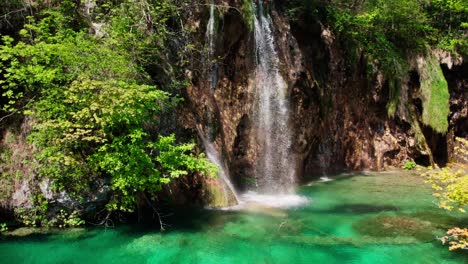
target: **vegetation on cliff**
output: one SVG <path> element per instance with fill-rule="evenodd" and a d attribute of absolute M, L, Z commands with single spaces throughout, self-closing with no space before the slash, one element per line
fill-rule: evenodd
<path fill-rule="evenodd" d="M 1 109 L 0 124 L 3 131 L 17 120 L 26 120 L 33 127 L 26 133 L 34 157 L 24 162 L 31 162 L 29 184 L 36 186 L 32 200 L 34 207 L 17 211 L 20 220 L 29 225 L 47 225 L 74 226 L 82 223 L 75 211 L 59 211 L 50 219 L 50 208 L 47 199 L 38 186 L 44 179 L 52 180 L 54 192 L 67 194 L 74 200 L 83 201 L 103 185 L 109 185 L 111 190 L 105 206 L 108 212 L 120 211 L 131 212 L 142 203 L 151 204 L 154 194 L 173 179 L 191 173 L 211 174 L 215 168 L 202 156 L 193 154 L 195 145 L 188 140 L 177 140 L 165 119 L 176 111 L 186 82 L 184 68 L 188 64 L 186 52 L 194 52 L 196 44 L 185 42 L 190 31 L 204 28 L 195 22 L 187 28 L 185 23 L 190 11 L 186 0 L 104 1 L 35 1 L 31 4 L 25 4 L 20 0 L 0 4 L 1 25 L 0 60 Z M 448 86 L 441 67 L 431 50 L 438 48 L 465 57 L 468 51 L 467 32 L 468 3 L 461 0 L 433 0 L 423 1 L 383 0 L 361 1 L 337 0 L 293 0 L 286 3 L 291 19 L 315 19 L 322 27 L 331 29 L 339 41 L 349 68 L 355 67 L 356 61 L 363 60 L 369 76 L 383 72 L 387 81 L 387 108 L 389 116 L 395 116 L 400 105 L 408 106 L 402 100 L 401 86 L 412 65 L 409 58 L 422 55 L 426 63 L 419 69 L 422 109 L 421 122 L 441 134 L 448 130 L 449 99 Z M 427 147 L 416 110 L 408 107 L 408 121 L 415 132 L 416 144 Z M 238 1 L 244 19 L 252 31 L 253 7 L 250 0 Z M 3 149 L 1 170 L 13 171 L 16 164 L 8 164 L 10 149 Z M 22 178 L 26 175 L 4 173 L 0 182 L 11 182 L 14 177 Z"/>
<path fill-rule="evenodd" d="M 428 56 L 425 67 L 420 71 L 421 85 L 421 93 L 423 110 L 422 117 L 422 123 L 431 127 L 436 131 L 440 133 L 446 133 L 448 129 L 448 116 L 450 112 L 449 103 L 449 93 L 447 81 L 446 81 L 439 63 L 437 59 L 432 56 Z"/>
<path fill-rule="evenodd" d="M 33 12 L 16 38 L 4 35 L 0 49 L 0 83 L 2 87 L 2 119 L 27 117 L 33 128 L 28 137 L 30 144 L 35 147 L 36 175 L 29 184 L 36 184 L 43 179 L 52 180 L 54 192 L 65 192 L 74 200 L 80 201 L 90 196 L 97 182 L 109 182 L 111 190 L 106 208 L 109 212 L 116 211 L 133 211 L 138 204 L 150 202 L 146 195 L 151 197 L 174 178 L 196 172 L 212 174 L 214 167 L 202 156 L 193 155 L 194 143 L 177 143 L 175 136 L 162 132 L 169 130 L 159 125 L 164 115 L 174 110 L 179 100 L 178 89 L 184 86 L 177 78 L 181 70 L 171 65 L 168 56 L 170 35 L 175 33 L 168 20 L 176 17 L 181 3 L 174 1 L 118 1 L 114 3 L 98 5 L 89 1 L 87 6 L 75 1 L 40 1 L 29 7 Z M 46 225 L 52 223 L 64 226 L 75 218 L 76 212 L 66 212 L 53 216 L 61 219 L 52 221 L 48 215 L 48 202 L 42 193 L 34 194 L 33 209 L 22 209 L 16 212 L 23 223 L 31 225 Z M 173 80 L 165 84 L 152 73 L 156 67 L 159 75 Z M 167 85 L 164 91 L 156 85 Z M 95 30 L 94 34 L 89 33 L 90 27 Z"/>
<path fill-rule="evenodd" d="M 410 70 L 410 59 L 419 53 L 427 56 L 428 64 L 421 77 L 423 92 L 422 100 L 424 105 L 423 122 L 441 134 L 447 132 L 447 117 L 449 112 L 448 97 L 448 87 L 439 65 L 434 59 L 431 50 L 438 48 L 460 56 L 466 56 L 468 52 L 468 41 L 466 37 L 468 26 L 468 2 L 460 0 L 437 0 L 423 1 L 383 0 L 361 1 L 337 0 L 328 1 L 314 0 L 294 0 L 288 4 L 289 15 L 294 19 L 305 18 L 317 20 L 325 26 L 331 28 L 338 37 L 348 58 L 349 67 L 354 67 L 359 57 L 363 56 L 370 76 L 379 71 L 384 73 L 388 81 L 389 92 L 387 109 L 390 116 L 395 116 L 398 106 L 408 104 L 401 99 L 401 88 L 404 80 Z"/>

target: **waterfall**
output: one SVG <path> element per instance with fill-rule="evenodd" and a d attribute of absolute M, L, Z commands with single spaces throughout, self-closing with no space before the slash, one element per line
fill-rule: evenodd
<path fill-rule="evenodd" d="M 333 156 L 332 149 L 331 151 L 329 140 L 326 140 L 326 141 L 319 144 L 319 148 L 317 156 L 319 162 L 319 166 L 321 170 L 321 175 L 320 179 L 323 183 L 324 182 L 332 181 L 332 179 L 328 177 L 326 169 L 329 167 L 332 159 L 332 154 Z"/>
<path fill-rule="evenodd" d="M 259 145 L 259 155 L 256 167 L 256 174 L 258 186 L 262 192 L 269 193 L 285 193 L 293 191 L 295 180 L 295 160 L 291 152 L 291 144 L 292 134 L 289 125 L 290 113 L 287 90 L 287 85 L 280 72 L 280 62 L 275 47 L 274 27 L 270 15 L 266 13 L 261 0 L 259 0 L 258 5 L 252 4 L 255 10 L 254 21 L 254 32 L 256 61 L 255 82 L 256 111 L 254 115 L 254 122 L 257 126 L 256 141 Z"/>
<path fill-rule="evenodd" d="M 207 65 L 210 65 L 211 70 L 209 74 L 210 78 L 210 88 L 213 89 L 216 87 L 218 74 L 217 63 L 213 61 L 214 57 L 215 47 L 215 7 L 214 0 L 211 0 L 210 7 L 210 16 L 209 20 L 207 24 L 206 34 L 206 38 L 205 36 L 207 46 L 208 46 Z"/>
<path fill-rule="evenodd" d="M 230 180 L 229 174 L 227 174 L 227 170 L 225 165 L 221 158 L 221 157 L 214 144 L 210 142 L 206 138 L 202 136 L 202 141 L 204 145 L 207 157 L 210 161 L 218 167 L 218 177 L 220 177 L 232 193 L 237 202 L 239 202 L 240 201 L 237 193 L 233 185 Z M 224 194 L 225 196 L 225 200 L 228 202 L 229 199 L 227 195 L 227 191 L 225 190 Z"/>
<path fill-rule="evenodd" d="M 207 131 L 208 136 L 204 136 L 203 130 L 199 128 L 199 133 L 205 148 L 207 158 L 218 167 L 218 175 L 233 194 L 238 203 L 239 199 L 234 187 L 230 180 L 228 171 L 219 152 L 216 148 L 212 138 L 213 132 L 213 121 L 210 114 L 209 117 L 207 128 L 208 132 Z M 215 42 L 216 38 L 215 31 L 215 9 L 214 0 L 211 0 L 210 7 L 210 17 L 207 25 L 205 42 L 208 47 L 208 54 L 206 57 L 206 65 L 209 65 L 212 70 L 207 73 L 207 78 L 209 81 L 210 94 L 212 95 L 217 83 L 218 72 L 217 65 L 213 60 L 215 49 Z M 229 203 L 229 199 L 227 195 L 227 190 L 225 189 L 224 193 L 226 202 Z"/>

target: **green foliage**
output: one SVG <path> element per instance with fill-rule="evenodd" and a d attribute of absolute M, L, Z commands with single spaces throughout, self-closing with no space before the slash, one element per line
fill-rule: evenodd
<path fill-rule="evenodd" d="M 87 181 L 93 180 L 92 176 L 102 175 L 95 166 L 101 155 L 109 155 L 116 152 L 119 156 L 136 159 L 126 166 L 144 175 L 145 171 L 135 170 L 140 167 L 144 168 L 151 162 L 147 162 L 149 154 L 146 154 L 148 135 L 142 128 L 146 120 L 156 122 L 155 117 L 162 107 L 166 107 L 168 103 L 168 94 L 159 90 L 152 86 L 131 84 L 120 81 L 109 80 L 105 82 L 81 78 L 72 82 L 65 92 L 52 94 L 48 97 L 37 102 L 35 111 L 32 115 L 38 121 L 30 139 L 42 149 L 38 159 L 43 165 L 39 171 L 39 175 L 57 180 L 56 185 L 60 190 L 67 186 L 76 186 L 76 193 L 87 187 Z M 150 166 L 146 171 L 150 171 Z"/>
<path fill-rule="evenodd" d="M 252 31 L 254 26 L 254 10 L 252 2 L 249 0 L 243 0 L 242 3 L 242 14 L 244 21 L 247 25 L 250 31 Z"/>
<path fill-rule="evenodd" d="M 60 228 L 72 227 L 76 227 L 86 224 L 84 223 L 86 222 L 78 217 L 78 212 L 76 211 L 69 213 L 62 209 L 56 216 L 56 219 L 53 220 L 59 224 L 55 224 Z"/>
<path fill-rule="evenodd" d="M 339 38 L 350 63 L 349 67 L 354 67 L 356 60 L 362 56 L 367 66 L 368 74 L 373 74 L 379 71 L 383 72 L 388 82 L 388 98 L 387 111 L 389 116 L 393 117 L 397 111 L 399 105 L 404 104 L 400 99 L 401 82 L 409 70 L 408 57 L 418 54 L 425 54 L 429 48 L 439 48 L 463 55 L 468 54 L 468 41 L 466 37 L 468 12 L 468 2 L 461 0 L 431 0 L 427 1 L 385 0 L 357 1 L 345 0 L 293 0 L 286 3 L 289 16 L 293 21 L 299 17 L 303 20 L 315 20 L 330 27 Z M 432 60 L 427 71 L 429 75 L 421 78 L 426 82 L 422 84 L 426 88 L 425 108 L 423 116 L 423 122 L 441 133 L 445 133 L 447 129 L 447 115 L 448 111 L 447 96 L 447 86 L 440 69 Z"/>
<path fill-rule="evenodd" d="M 426 8 L 428 14 L 434 27 L 438 29 L 434 37 L 434 43 L 439 47 L 445 50 L 462 54 L 468 54 L 468 41 L 466 36 L 468 17 L 468 2 L 463 0 L 431 0 Z"/>
<path fill-rule="evenodd" d="M 457 164 L 441 169 L 432 169 L 422 175 L 426 178 L 426 182 L 432 184 L 433 194 L 439 201 L 439 207 L 443 209 L 451 211 L 457 209 L 459 212 L 466 213 L 466 209 L 468 205 L 468 169 L 466 164 Z M 443 244 L 449 243 L 449 250 L 468 249 L 468 228 L 461 228 L 455 227 L 449 230 L 448 229 L 446 236 L 442 237 L 441 240 Z M 458 147 L 454 151 L 459 155 L 466 155 L 468 152 L 468 140 L 460 138 L 455 139 L 462 144 Z"/>
<path fill-rule="evenodd" d="M 394 70 L 395 65 L 401 62 L 402 55 L 409 53 L 424 52 L 427 46 L 436 47 L 466 55 L 468 44 L 466 36 L 468 11 L 468 3 L 463 0 L 435 0 L 421 1 L 413 0 L 409 1 L 401 0 L 377 0 L 365 1 L 335 0 L 328 1 L 318 0 L 293 0 L 287 2 L 288 13 L 294 19 L 298 17 L 312 17 L 328 24 L 339 34 L 344 38 L 348 48 L 364 49 L 365 54 L 371 57 L 370 62 L 377 60 L 380 66 L 390 73 Z"/>
<path fill-rule="evenodd" d="M 367 58 L 368 63 L 382 70 L 391 78 L 400 78 L 407 68 L 406 61 L 407 52 L 424 51 L 427 44 L 424 37 L 430 30 L 427 25 L 427 20 L 420 6 L 417 1 L 410 1 L 392 0 L 388 1 L 380 0 L 375 0 L 366 2 L 359 7 L 353 6 L 343 1 L 331 1 L 335 3 L 327 7 L 330 22 L 337 33 L 343 36 L 351 47 L 362 48 Z"/>
<path fill-rule="evenodd" d="M 411 170 L 415 169 L 417 165 L 416 162 L 412 161 L 406 161 L 402 168 L 407 170 Z"/>
<path fill-rule="evenodd" d="M 465 212 L 464 206 L 468 205 L 468 174 L 463 170 L 457 170 L 449 168 L 439 169 L 433 170 L 425 174 L 428 182 L 432 184 L 432 187 L 434 191 L 434 196 L 440 200 L 439 207 L 448 210 L 452 210 L 458 208 L 458 211 Z"/>
<path fill-rule="evenodd" d="M 32 200 L 33 208 L 15 208 L 15 215 L 17 215 L 19 222 L 27 226 L 34 227 L 41 226 L 45 226 L 49 225 L 49 221 L 47 216 L 47 212 L 49 207 L 49 204 L 44 195 L 40 194 L 32 195 Z"/>
<path fill-rule="evenodd" d="M 174 1 L 119 1 L 114 3 L 100 4 L 93 10 L 91 16 L 105 24 L 100 34 L 90 35 L 85 22 L 76 17 L 76 1 L 54 1 L 36 17 L 28 17 L 29 21 L 20 32 L 20 40 L 3 35 L 0 50 L 0 84 L 2 88 L 2 100 L 6 102 L 2 110 L 6 112 L 22 112 L 33 120 L 33 130 L 28 140 L 37 148 L 36 158 L 39 164 L 37 171 L 39 177 L 52 179 L 55 190 L 63 190 L 76 199 L 87 197 L 93 182 L 98 179 L 110 179 L 112 194 L 107 209 L 112 210 L 132 211 L 142 194 L 154 194 L 172 179 L 195 172 L 213 174 L 215 169 L 204 156 L 193 155 L 194 144 L 177 143 L 174 135 L 166 136 L 160 135 L 158 125 L 164 111 L 172 111 L 180 99 L 159 89 L 153 84 L 146 69 L 153 65 L 169 74 L 174 74 L 173 66 L 168 64 L 167 49 L 169 37 L 168 24 L 171 18 L 179 12 Z M 32 209 L 19 209 L 17 213 L 25 225 L 48 225 L 73 226 L 82 224 L 77 212 L 64 212 L 59 214 L 57 219 L 47 219 L 47 201 L 41 196 L 37 196 Z M 186 1 L 176 1 L 181 4 Z"/>
<path fill-rule="evenodd" d="M 5 150 L 0 148 L 0 187 L 1 185 L 0 192 L 0 203 L 2 202 L 6 202 L 10 197 L 14 191 L 14 183 L 13 178 L 14 178 L 9 169 L 11 162 L 12 150 L 10 149 L 5 149 Z"/>
<path fill-rule="evenodd" d="M 193 144 L 184 144 L 176 145 L 174 135 L 166 137 L 160 136 L 156 142 L 152 142 L 145 146 L 158 154 L 153 157 L 146 152 L 145 153 L 142 144 L 139 131 L 128 138 L 122 140 L 118 139 L 113 143 L 102 148 L 103 152 L 91 157 L 94 163 L 112 176 L 112 187 L 115 192 L 113 199 L 108 205 L 108 210 L 113 210 L 132 211 L 139 193 L 148 193 L 153 194 L 160 190 L 163 185 L 169 183 L 171 179 L 188 174 L 189 172 L 200 171 L 210 175 L 215 175 L 216 168 L 206 159 L 201 156 L 197 158 L 190 154 L 194 146 Z"/>
<path fill-rule="evenodd" d="M 8 227 L 6 223 L 0 223 L 0 233 L 6 232 L 8 231 Z"/>
<path fill-rule="evenodd" d="M 421 93 L 423 109 L 422 119 L 423 123 L 431 127 L 436 131 L 440 133 L 446 133 L 448 129 L 448 116 L 450 112 L 449 100 L 450 96 L 448 89 L 448 85 L 441 68 L 436 58 L 432 57 L 428 57 L 426 65 L 420 70 L 421 88 Z"/>

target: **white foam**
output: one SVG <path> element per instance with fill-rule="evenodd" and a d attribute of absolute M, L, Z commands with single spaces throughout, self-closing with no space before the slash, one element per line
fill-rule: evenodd
<path fill-rule="evenodd" d="M 294 194 L 282 194 L 274 195 L 260 194 L 253 192 L 249 192 L 241 195 L 241 200 L 244 205 L 254 204 L 273 208 L 291 208 L 303 206 L 309 203 L 310 199 L 306 197 Z"/>
<path fill-rule="evenodd" d="M 324 177 L 320 177 L 320 182 L 330 182 L 335 180 L 331 178 L 330 178 L 327 176 L 322 176 Z"/>
<path fill-rule="evenodd" d="M 280 209 L 284 209 L 300 207 L 309 204 L 311 201 L 311 199 L 307 197 L 295 194 L 280 194 L 276 195 L 266 194 L 260 194 L 253 192 L 248 192 L 239 196 L 239 200 L 237 205 L 229 207 L 217 208 L 206 207 L 206 209 L 214 210 L 231 211 L 237 211 L 247 209 L 254 207 L 259 207 Z"/>

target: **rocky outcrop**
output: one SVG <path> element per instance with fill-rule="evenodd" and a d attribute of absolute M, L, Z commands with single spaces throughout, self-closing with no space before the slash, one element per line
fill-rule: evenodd
<path fill-rule="evenodd" d="M 297 168 L 299 176 L 309 175 L 345 169 L 359 170 L 364 169 L 382 170 L 389 167 L 402 166 L 406 160 L 415 160 L 422 165 L 429 165 L 434 158 L 436 162 L 445 162 L 440 153 L 448 153 L 447 137 L 421 125 L 420 82 L 417 70 L 408 73 L 408 77 L 403 79 L 400 104 L 394 117 L 389 116 L 387 109 L 389 101 L 389 82 L 381 72 L 370 77 L 366 72 L 363 56 L 351 62 L 343 52 L 340 42 L 331 30 L 317 21 L 296 20 L 292 24 L 284 15 L 281 4 L 277 0 L 275 8 L 269 1 L 275 32 L 276 42 L 283 78 L 287 81 L 292 114 L 291 125 L 294 135 L 293 145 L 294 157 L 290 158 L 299 160 Z M 253 35 L 241 12 L 243 6 L 235 1 L 229 1 L 232 7 L 219 16 L 218 38 L 215 53 L 218 58 L 218 86 L 212 91 L 208 90 L 203 74 L 197 74 L 195 69 L 203 69 L 203 64 L 196 65 L 190 74 L 191 84 L 186 93 L 187 107 L 184 111 L 182 123 L 188 128 L 194 129 L 200 124 L 207 124 L 207 120 L 215 120 L 216 128 L 213 132 L 216 144 L 224 156 L 237 186 L 244 188 L 255 187 L 254 167 L 258 154 L 252 138 L 254 107 L 254 84 L 253 74 L 255 67 Z M 449 131 L 456 131 L 457 137 L 466 132 L 466 87 L 462 77 L 464 67 L 458 59 L 440 55 L 440 61 L 447 64 L 445 72 L 451 94 L 451 111 Z M 199 16 L 193 24 L 204 25 L 207 21 L 207 17 Z M 200 25 L 197 39 L 203 39 L 204 27 Z"/>
<path fill-rule="evenodd" d="M 290 126 L 293 133 L 291 160 L 298 161 L 296 171 L 299 178 L 345 169 L 356 170 L 370 169 L 383 170 L 389 167 L 403 165 L 405 161 L 414 160 L 423 165 L 428 165 L 433 161 L 443 163 L 453 159 L 453 150 L 456 145 L 455 137 L 466 138 L 468 129 L 468 80 L 468 66 L 462 59 L 441 51 L 435 52 L 439 59 L 450 90 L 450 105 L 449 126 L 447 134 L 443 135 L 422 124 L 421 77 L 416 65 L 401 84 L 400 101 L 394 116 L 389 116 L 387 109 L 390 98 L 389 80 L 381 73 L 367 74 L 363 55 L 351 61 L 344 52 L 340 39 L 328 28 L 319 21 L 312 21 L 299 18 L 291 23 L 286 16 L 281 1 L 264 1 L 271 13 L 281 74 L 286 83 L 291 112 Z M 232 179 L 239 189 L 256 188 L 255 167 L 260 149 L 254 136 L 255 94 L 254 70 L 256 66 L 253 33 L 245 5 L 250 1 L 226 0 L 218 1 L 215 46 L 213 57 L 217 66 L 217 86 L 211 90 L 207 75 L 211 69 L 202 58 L 206 52 L 204 45 L 206 24 L 208 20 L 208 9 L 206 4 L 194 5 L 184 25 L 192 33 L 190 43 L 194 46 L 186 73 L 190 85 L 184 90 L 185 104 L 177 113 L 168 113 L 161 122 L 162 129 L 191 137 L 201 133 L 209 137 L 223 157 Z M 25 121 L 19 132 L 4 130 L 1 146 L 13 151 L 9 157 L 2 156 L 1 174 L 21 173 L 32 177 L 0 178 L 0 208 L 30 208 L 32 193 L 41 193 L 56 209 L 74 207 L 86 211 L 91 211 L 106 202 L 110 186 L 105 182 L 99 182 L 84 202 L 73 201 L 66 193 L 50 191 L 50 181 L 31 182 L 35 174 L 33 148 L 27 143 L 26 138 L 29 122 Z M 176 204 L 196 203 L 223 206 L 226 199 L 221 182 L 198 175 L 191 175 L 166 186 L 162 197 Z M 93 24 L 90 16 L 93 5 L 87 0 L 81 15 L 89 20 L 91 29 L 96 36 L 104 34 L 100 24 Z M 7 157 L 9 164 L 5 166 Z"/>
<path fill-rule="evenodd" d="M 2 149 L 1 157 L 0 170 L 1 175 L 0 180 L 1 185 L 0 192 L 0 215 L 6 218 L 10 218 L 15 211 L 27 212 L 36 210 L 39 202 L 37 201 L 47 202 L 47 215 L 51 218 L 55 217 L 60 210 L 73 211 L 77 211 L 83 215 L 95 213 L 97 209 L 100 209 L 108 202 L 110 189 L 109 183 L 102 180 L 93 184 L 93 188 L 80 199 L 73 199 L 64 191 L 58 191 L 53 188 L 53 181 L 46 178 L 42 178 L 37 175 L 37 161 L 35 157 L 36 151 L 35 147 L 28 142 L 27 137 L 32 129 L 31 125 L 33 122 L 28 118 L 10 124 L 10 128 L 4 131 L 0 145 Z"/>

